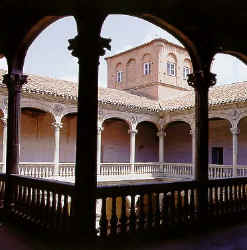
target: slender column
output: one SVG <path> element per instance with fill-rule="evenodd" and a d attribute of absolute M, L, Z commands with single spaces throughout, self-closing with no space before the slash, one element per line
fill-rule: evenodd
<path fill-rule="evenodd" d="M 97 128 L 98 124 L 97 120 L 98 110 L 98 73 L 99 57 L 105 54 L 104 47 L 110 49 L 109 39 L 104 39 L 100 37 L 101 27 L 103 23 L 105 16 L 101 16 L 99 12 L 96 18 L 92 19 L 91 16 L 87 16 L 87 13 L 83 13 L 83 17 L 79 16 L 74 16 L 77 23 L 78 35 L 73 39 L 69 40 L 70 45 L 68 50 L 72 50 L 72 55 L 78 58 L 79 67 L 78 100 L 77 136 L 76 147 L 75 185 L 73 200 L 72 215 L 74 234 L 76 238 L 87 237 L 87 235 L 96 236 L 96 230 L 95 225 L 96 219 L 96 199 L 97 177 Z"/>
<path fill-rule="evenodd" d="M 216 82 L 215 74 L 213 74 L 206 70 L 202 71 L 198 71 L 193 74 L 188 75 L 188 84 L 194 88 L 195 92 L 195 155 L 195 180 L 199 182 L 198 198 L 198 202 L 199 214 L 202 220 L 204 220 L 207 218 L 208 196 L 208 93 L 209 87 L 214 85 Z"/>
<path fill-rule="evenodd" d="M 55 130 L 54 136 L 55 134 L 55 139 L 54 156 L 54 176 L 59 176 L 59 164 L 60 158 L 59 160 L 60 156 L 59 158 L 60 152 L 60 130 L 62 127 L 62 123 L 60 122 L 55 122 L 51 125 L 53 125 Z"/>
<path fill-rule="evenodd" d="M 101 125 L 99 128 L 98 126 L 97 135 L 97 175 L 100 175 L 100 171 L 101 157 L 101 150 L 102 134 L 103 128 Z"/>
<path fill-rule="evenodd" d="M 131 129 L 128 131 L 130 135 L 130 158 L 131 170 L 131 174 L 134 174 L 135 172 L 135 139 L 137 131 L 136 129 Z"/>
<path fill-rule="evenodd" d="M 6 162 L 7 146 L 7 117 L 3 117 L 2 119 L 3 129 L 3 138 L 2 142 L 3 148 L 2 155 L 3 167 L 2 172 L 5 173 L 6 173 Z"/>
<path fill-rule="evenodd" d="M 232 136 L 232 142 L 233 146 L 232 144 L 233 152 L 232 150 L 233 156 L 232 160 L 233 172 L 233 177 L 237 177 L 237 173 L 238 157 L 238 136 L 240 132 L 239 128 L 237 127 L 233 127 L 231 128 Z"/>
<path fill-rule="evenodd" d="M 158 131 L 157 135 L 159 138 L 159 156 L 160 170 L 161 174 L 163 171 L 164 155 L 164 138 L 166 135 L 166 134 L 162 129 Z"/>
<path fill-rule="evenodd" d="M 7 209 L 12 202 L 14 191 L 14 185 L 11 181 L 10 174 L 18 174 L 19 153 L 20 147 L 19 141 L 20 133 L 20 112 L 21 114 L 20 105 L 21 93 L 22 85 L 27 82 L 27 76 L 23 75 L 15 74 L 8 74 L 4 76 L 3 83 L 7 85 L 8 91 L 8 113 L 7 136 L 7 145 L 6 168 L 6 174 L 7 182 L 6 180 L 5 201 L 5 208 Z"/>
<path fill-rule="evenodd" d="M 195 160 L 196 162 L 195 158 L 196 154 L 195 155 L 196 147 L 196 142 L 195 135 L 195 131 L 196 130 L 192 129 L 191 128 L 190 133 L 192 137 L 192 177 L 195 181 L 196 177 L 195 172 L 196 174 L 195 165 Z"/>

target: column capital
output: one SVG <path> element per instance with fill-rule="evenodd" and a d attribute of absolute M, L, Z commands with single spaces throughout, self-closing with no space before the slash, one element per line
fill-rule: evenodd
<path fill-rule="evenodd" d="M 164 136 L 166 136 L 166 132 L 163 130 L 159 130 L 156 135 L 159 137 Z"/>
<path fill-rule="evenodd" d="M 129 129 L 128 132 L 130 134 L 137 134 L 138 130 L 136 129 Z"/>
<path fill-rule="evenodd" d="M 99 134 L 104 130 L 103 126 L 98 126 L 97 129 L 97 133 Z"/>
<path fill-rule="evenodd" d="M 196 89 L 205 88 L 209 89 L 208 88 L 215 85 L 216 83 L 216 74 L 211 73 L 211 72 L 201 70 L 196 72 L 195 72 L 191 74 L 188 74 L 188 79 L 187 81 L 189 86 L 190 86 Z"/>
<path fill-rule="evenodd" d="M 68 50 L 72 50 L 71 51 L 72 56 L 77 57 L 79 60 L 82 55 L 81 54 L 81 48 L 83 45 L 83 41 L 85 41 L 85 38 L 80 39 L 80 35 L 78 35 L 73 38 L 68 40 L 69 43 Z M 93 38 L 97 40 L 95 42 L 97 46 L 96 48 L 95 48 L 98 55 L 100 56 L 104 56 L 105 54 L 105 49 L 111 50 L 111 44 L 110 46 L 111 39 L 107 38 L 105 38 L 98 36 L 100 37 L 97 37 Z M 87 49 L 83 47 L 83 50 Z"/>
<path fill-rule="evenodd" d="M 7 117 L 5 117 L 1 118 L 1 119 L 3 126 L 3 127 L 7 127 L 7 121 L 8 121 Z"/>
<path fill-rule="evenodd" d="M 230 128 L 232 135 L 239 135 L 240 133 L 240 129 L 237 127 L 233 127 L 231 128 Z"/>
<path fill-rule="evenodd" d="M 64 125 L 60 122 L 56 122 L 52 123 L 52 126 L 54 126 L 54 128 L 58 129 L 62 128 L 62 125 Z"/>
<path fill-rule="evenodd" d="M 10 73 L 12 74 L 7 74 L 3 75 L 3 84 L 7 85 L 8 90 L 21 91 L 22 85 L 26 84 L 28 76 L 26 75 L 16 74 Z"/>

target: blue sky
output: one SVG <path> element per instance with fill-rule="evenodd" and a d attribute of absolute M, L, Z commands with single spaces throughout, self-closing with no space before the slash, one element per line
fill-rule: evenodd
<path fill-rule="evenodd" d="M 68 50 L 68 39 L 73 38 L 76 34 L 76 25 L 74 19 L 71 17 L 67 17 L 52 24 L 44 31 L 40 35 L 33 43 L 28 51 L 24 68 L 25 73 L 29 73 L 52 77 L 60 79 L 75 81 L 77 80 L 78 70 L 77 59 L 72 56 Z M 113 39 L 111 43 L 112 48 L 111 52 L 107 52 L 105 56 L 109 56 L 122 51 L 159 37 L 164 38 L 171 42 L 181 45 L 178 40 L 165 31 L 154 25 L 141 19 L 133 17 L 120 15 L 113 15 L 106 18 L 101 35 L 105 37 Z M 217 73 L 217 83 L 219 84 L 237 82 L 247 80 L 247 66 L 234 57 L 226 55 L 216 55 L 215 59 L 212 66 L 212 72 Z M 106 74 L 106 64 L 103 56 L 100 58 L 99 75 L 99 85 L 105 88 L 107 79 Z M 6 63 L 5 59 L 0 59 L 0 68 L 6 68 Z"/>

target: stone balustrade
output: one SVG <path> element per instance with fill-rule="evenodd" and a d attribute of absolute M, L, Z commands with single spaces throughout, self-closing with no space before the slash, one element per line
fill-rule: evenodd
<path fill-rule="evenodd" d="M 192 163 L 167 163 L 151 162 L 147 162 L 141 163 L 139 162 L 134 164 L 134 171 L 134 175 L 138 176 L 153 177 L 164 177 L 187 178 L 192 178 Z M 19 175 L 23 175 L 28 176 L 39 178 L 46 178 L 54 176 L 54 170 L 55 166 L 53 162 L 20 162 L 19 165 Z M 131 167 L 133 164 L 129 163 L 101 163 L 98 172 L 98 176 L 127 176 L 133 174 L 131 171 Z M 229 178 L 233 177 L 233 167 L 230 165 L 223 165 L 209 164 L 209 179 Z M 75 174 L 75 163 L 60 163 L 58 176 L 63 177 L 73 177 Z M 237 165 L 237 177 L 243 177 L 247 176 L 247 166 Z M 2 171 L 4 163 L 0 163 L 0 174 Z"/>

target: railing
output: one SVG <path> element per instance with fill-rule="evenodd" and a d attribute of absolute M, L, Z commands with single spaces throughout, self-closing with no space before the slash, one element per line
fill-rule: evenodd
<path fill-rule="evenodd" d="M 190 163 L 162 163 L 162 171 L 164 175 L 171 177 L 192 177 L 192 164 Z"/>
<path fill-rule="evenodd" d="M 75 163 L 60 163 L 59 166 L 59 176 L 66 177 L 75 176 Z"/>
<path fill-rule="evenodd" d="M 144 163 L 134 163 L 134 174 L 139 175 L 143 175 L 159 177 L 163 177 L 164 176 L 169 177 L 192 178 L 192 163 L 170 163 L 148 162 Z M 46 162 L 21 162 L 19 165 L 19 174 L 21 175 L 30 176 L 38 178 L 45 178 L 54 176 L 54 163 Z M 98 172 L 98 176 L 128 176 L 131 172 L 131 163 L 101 163 Z M 209 179 L 229 178 L 233 176 L 233 167 L 230 165 L 221 165 L 209 164 Z M 70 177 L 75 175 L 75 163 L 59 163 L 59 176 L 66 177 Z M 247 166 L 242 166 L 238 165 L 237 168 L 237 173 L 238 177 L 242 177 L 247 176 Z M 0 164 L 0 170 L 3 165 L 4 164 Z"/>
<path fill-rule="evenodd" d="M 139 232 L 154 230 L 169 230 L 170 227 L 179 226 L 187 226 L 195 222 L 200 222 L 200 216 L 198 202 L 199 189 L 200 185 L 194 181 L 186 181 L 188 182 L 162 183 L 161 182 L 140 184 L 112 186 L 99 186 L 97 189 L 97 214 L 96 227 L 99 237 L 103 237 L 114 236 L 127 233 L 132 234 Z M 65 232 L 70 232 L 71 228 L 71 198 L 73 194 L 74 186 L 73 184 L 37 179 L 15 175 L 11 175 L 12 181 L 16 185 L 13 204 L 11 211 L 14 216 L 19 217 L 26 221 L 34 223 L 41 227 L 52 231 Z M 241 214 L 247 211 L 247 178 L 231 178 L 229 179 L 218 179 L 208 181 L 208 205 L 207 209 L 209 218 L 219 218 L 223 216 L 230 216 L 236 214 Z M 4 189 L 4 175 L 0 175 L 1 190 Z"/>
<path fill-rule="evenodd" d="M 73 193 L 74 185 L 69 183 L 63 183 L 59 182 L 20 176 L 16 175 L 11 175 L 12 180 L 16 187 L 16 191 L 14 197 L 14 201 L 15 205 L 11 211 L 14 215 L 22 218 L 23 220 L 31 222 L 41 227 L 54 231 L 58 231 L 69 232 L 71 229 L 71 219 L 70 221 L 71 213 L 71 198 Z"/>
<path fill-rule="evenodd" d="M 3 203 L 5 191 L 5 187 L 6 175 L 4 174 L 0 174 L 0 209 L 3 205 Z"/>
<path fill-rule="evenodd" d="M 223 165 L 209 164 L 208 173 L 209 175 L 209 179 L 214 179 L 229 178 L 233 176 L 233 169 L 232 165 Z"/>
<path fill-rule="evenodd" d="M 213 180 L 209 181 L 208 190 L 208 212 L 210 217 L 217 217 L 226 215 L 229 216 L 236 214 L 241 214 L 247 211 L 247 178 L 233 178 L 227 179 Z"/>
<path fill-rule="evenodd" d="M 101 213 L 99 221 L 99 236 L 103 237 L 110 236 L 114 236 L 118 234 L 132 233 L 144 231 L 146 230 L 167 228 L 171 225 L 182 224 L 190 224 L 198 219 L 197 206 L 197 187 L 196 182 L 164 183 L 141 184 L 114 186 L 104 186 L 98 187 L 97 192 L 98 205 L 101 204 Z"/>
<path fill-rule="evenodd" d="M 153 175 L 158 176 L 161 174 L 160 169 L 160 163 L 158 162 L 151 162 L 147 163 L 135 163 L 134 166 L 134 173 L 137 174 L 149 174 Z"/>
<path fill-rule="evenodd" d="M 243 166 L 239 165 L 237 167 L 237 176 L 242 177 L 247 176 L 247 166 Z"/>
<path fill-rule="evenodd" d="M 54 163 L 44 162 L 20 162 L 19 165 L 18 169 L 19 171 L 19 175 L 23 175 L 28 176 L 39 178 L 45 178 L 50 177 L 54 175 Z"/>
<path fill-rule="evenodd" d="M 101 163 L 100 166 L 99 175 L 103 176 L 118 175 L 126 175 L 130 174 L 131 168 L 131 164 L 129 163 Z"/>

